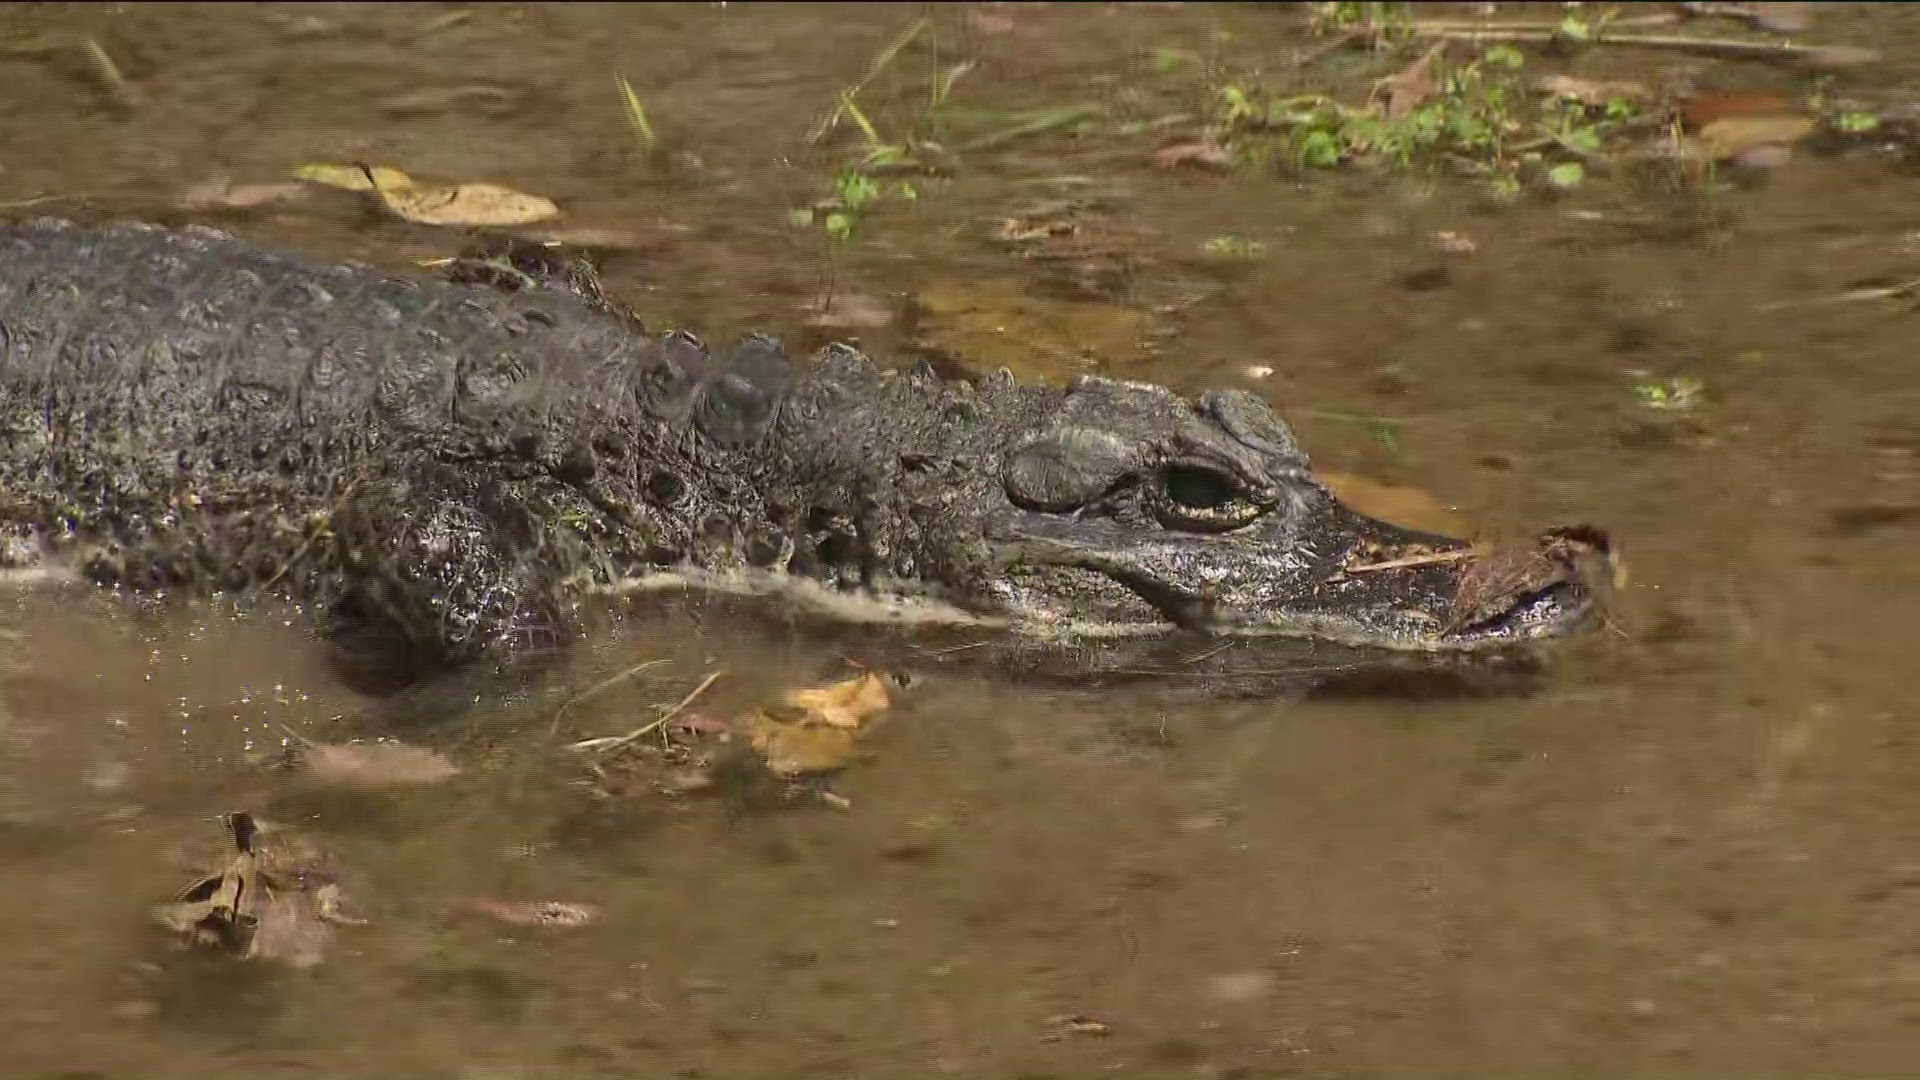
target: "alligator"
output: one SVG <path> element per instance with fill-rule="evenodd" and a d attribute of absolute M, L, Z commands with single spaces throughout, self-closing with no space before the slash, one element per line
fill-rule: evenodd
<path fill-rule="evenodd" d="M 1546 533 L 1503 562 L 1460 540 L 1397 527 L 1345 507 L 1314 474 L 1288 427 L 1260 397 L 1230 388 L 1184 397 L 1162 386 L 1085 375 L 1062 387 L 883 367 L 843 344 L 792 363 L 774 338 L 754 334 L 713 353 L 684 331 L 655 336 L 601 292 L 588 267 L 533 244 L 494 245 L 439 275 L 310 262 L 209 228 L 33 220 L 0 226 L 0 566 L 57 568 L 131 595 L 268 597 L 297 606 L 346 669 L 395 687 L 464 667 L 565 650 L 597 596 L 681 590 L 786 598 L 781 608 L 907 638 L 933 627 L 968 646 L 950 650 L 1013 670 L 1098 682 L 1139 675 L 1212 685 L 1526 655 L 1588 623 L 1603 591 L 1592 561 L 1605 539 L 1590 528 Z"/>

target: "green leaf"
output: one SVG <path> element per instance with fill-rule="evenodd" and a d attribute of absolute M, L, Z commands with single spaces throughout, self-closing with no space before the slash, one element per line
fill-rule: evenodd
<path fill-rule="evenodd" d="M 1524 55 L 1517 49 L 1509 45 L 1496 45 L 1486 51 L 1483 57 L 1484 62 L 1490 65 L 1514 69 L 1518 69 L 1524 65 Z"/>
<path fill-rule="evenodd" d="M 1548 179 L 1555 186 L 1564 189 L 1569 189 L 1577 186 L 1583 181 L 1585 174 L 1584 165 L 1578 162 L 1566 162 L 1553 166 L 1548 172 Z"/>

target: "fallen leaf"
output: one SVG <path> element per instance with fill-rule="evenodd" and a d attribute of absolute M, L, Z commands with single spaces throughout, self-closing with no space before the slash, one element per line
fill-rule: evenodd
<path fill-rule="evenodd" d="M 1316 475 L 1344 505 L 1368 516 L 1400 526 L 1452 537 L 1467 535 L 1471 531 L 1463 517 L 1427 491 L 1413 486 L 1389 483 L 1335 471 L 1316 471 Z"/>
<path fill-rule="evenodd" d="M 520 901 L 477 898 L 468 901 L 466 905 L 472 911 L 511 925 L 570 928 L 584 926 L 598 920 L 602 910 L 592 905 L 556 900 L 534 901 Z"/>
<path fill-rule="evenodd" d="M 286 893 L 267 889 L 262 896 L 252 937 L 244 956 L 287 963 L 297 968 L 308 968 L 320 963 L 332 938 L 333 928 L 322 916 L 314 894 L 297 890 Z"/>
<path fill-rule="evenodd" d="M 1227 149 L 1210 140 L 1195 140 L 1169 145 L 1155 152 L 1152 159 L 1154 164 L 1163 168 L 1171 168 L 1188 165 L 1216 169 L 1226 169 L 1232 166 L 1232 155 Z"/>
<path fill-rule="evenodd" d="M 1793 113 L 1793 106 L 1776 94 L 1761 92 L 1705 91 L 1692 96 L 1680 107 L 1679 116 L 1687 131 L 1697 132 L 1717 120 L 1727 117 L 1771 117 Z"/>
<path fill-rule="evenodd" d="M 1712 121 L 1700 129 L 1697 138 L 1704 153 L 1713 161 L 1750 157 L 1764 148 L 1769 149 L 1782 160 L 1790 148 L 1815 129 L 1814 120 L 1804 116 L 1785 114 L 1781 115 L 1728 115 Z"/>
<path fill-rule="evenodd" d="M 1440 230 L 1433 233 L 1433 243 L 1436 249 L 1444 254 L 1456 256 L 1468 256 L 1476 253 L 1478 249 L 1477 243 L 1469 235 L 1451 230 Z"/>
<path fill-rule="evenodd" d="M 785 777 L 838 770 L 851 763 L 858 751 L 859 738 L 864 728 L 888 708 L 890 696 L 885 678 L 876 672 L 867 673 L 826 686 L 788 691 L 776 706 L 756 711 L 745 719 L 750 743 L 772 773 Z"/>
<path fill-rule="evenodd" d="M 373 182 L 368 179 L 368 169 L 358 165 L 317 163 L 297 166 L 292 173 L 298 179 L 350 191 L 371 192 L 375 190 L 375 181 L 382 187 L 392 188 L 412 186 L 413 179 L 396 169 L 382 166 L 372 166 Z"/>
<path fill-rule="evenodd" d="M 383 182 L 376 187 L 378 198 L 398 217 L 421 224 L 457 226 L 507 226 L 527 224 L 559 216 L 558 206 L 543 197 L 488 183 L 465 183 L 446 186 L 390 185 Z"/>
<path fill-rule="evenodd" d="M 1376 92 L 1383 97 L 1380 112 L 1385 120 L 1399 120 L 1409 115 L 1435 93 L 1439 85 L 1433 71 L 1434 63 L 1444 50 L 1445 41 L 1433 46 L 1422 56 L 1400 72 L 1382 79 L 1376 84 Z"/>
<path fill-rule="evenodd" d="M 186 208 L 196 210 L 227 209 L 249 209 L 277 203 L 297 202 L 305 198 L 311 189 L 305 185 L 293 182 L 273 183 L 235 184 L 221 179 L 195 185 L 182 194 L 181 202 Z"/>
<path fill-rule="evenodd" d="M 771 772 L 782 777 L 834 771 L 851 763 L 857 752 L 856 732 L 852 729 L 782 720 L 762 711 L 749 715 L 747 722 L 751 744 Z"/>
<path fill-rule="evenodd" d="M 788 708 L 802 711 L 807 718 L 836 727 L 857 728 L 889 707 L 890 701 L 885 679 L 877 673 L 869 671 L 855 677 L 822 687 L 797 689 L 788 692 L 783 699 Z"/>
<path fill-rule="evenodd" d="M 303 968 L 319 963 L 331 938 L 333 925 L 360 923 L 345 914 L 341 889 L 318 864 L 316 849 L 285 836 L 269 837 L 275 830 L 243 812 L 225 817 L 236 854 L 221 873 L 200 880 L 183 892 L 178 900 L 155 909 L 156 919 L 197 946 L 217 949 L 242 958 L 279 961 Z"/>
<path fill-rule="evenodd" d="M 1629 81 L 1610 81 L 1586 79 L 1563 74 L 1544 76 L 1535 83 L 1536 89 L 1549 96 L 1596 107 L 1603 107 L 1615 101 L 1640 101 L 1650 97 L 1650 91 L 1641 84 Z"/>
<path fill-rule="evenodd" d="M 310 775 L 319 780 L 347 787 L 370 789 L 436 782 L 457 775 L 459 769 L 437 751 L 392 741 L 337 744 L 310 743 L 302 749 L 300 757 Z"/>
<path fill-rule="evenodd" d="M 1621 567 L 1604 532 L 1587 526 L 1553 530 L 1528 542 L 1477 550 L 1461 571 L 1445 630 L 1449 632 L 1507 612 L 1525 597 L 1572 575 L 1597 584 L 1605 581 L 1600 569 L 1609 569 L 1617 580 Z"/>
<path fill-rule="evenodd" d="M 1144 359 L 1149 316 L 1136 308 L 1104 302 L 1060 300 L 1041 295 L 1019 281 L 974 279 L 938 281 L 917 295 L 921 341 L 935 351 L 957 358 L 956 366 L 981 374 L 1005 366 L 1024 380 L 1065 383 L 1074 376 L 1104 366 L 1123 369 Z"/>

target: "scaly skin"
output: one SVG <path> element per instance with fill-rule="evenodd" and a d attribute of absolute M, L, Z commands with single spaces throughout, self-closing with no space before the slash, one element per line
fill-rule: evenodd
<path fill-rule="evenodd" d="M 1465 560 L 1419 562 L 1460 542 L 1396 529 L 1346 510 L 1315 478 L 1284 425 L 1250 394 L 1214 391 L 1191 403 L 1159 387 L 1088 378 L 1065 389 L 884 371 L 842 346 L 794 366 L 770 339 L 751 337 L 717 360 L 684 334 L 652 340 L 586 283 L 509 251 L 504 273 L 519 289 L 398 275 L 363 266 L 317 266 L 210 230 L 35 222 L 0 228 L 0 524 L 11 563 L 64 559 L 98 582 L 134 591 L 272 593 L 300 602 L 346 658 L 404 679 L 564 639 L 583 596 L 668 570 L 715 585 L 803 580 L 837 592 L 930 603 L 994 635 L 992 654 L 1036 658 L 1065 671 L 1307 669 L 1364 656 L 1436 656 L 1496 650 L 1568 631 L 1589 606 L 1591 588 L 1574 568 L 1470 626 L 1447 619 Z M 1411 552 L 1412 565 L 1355 573 L 1351 566 Z"/>

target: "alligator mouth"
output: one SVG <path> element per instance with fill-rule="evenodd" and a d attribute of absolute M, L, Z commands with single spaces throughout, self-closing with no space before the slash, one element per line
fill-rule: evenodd
<path fill-rule="evenodd" d="M 1356 544 L 1338 564 L 1309 584 L 1262 596 L 1188 588 L 1121 555 L 1051 543 L 1026 545 L 1006 567 L 1018 627 L 1048 635 L 1087 638 L 1164 635 L 1182 632 L 1221 640 L 1310 639 L 1359 648 L 1404 653 L 1460 653 L 1494 651 L 1567 636 L 1582 628 L 1596 614 L 1613 559 L 1604 534 L 1584 526 L 1550 530 L 1529 541 L 1495 548 L 1476 548 L 1454 542 L 1399 545 L 1384 558 L 1379 543 Z M 1073 608 L 1075 616 L 1059 614 L 1059 607 Z"/>

